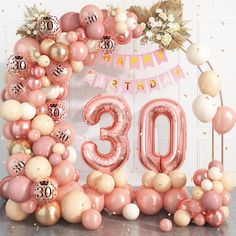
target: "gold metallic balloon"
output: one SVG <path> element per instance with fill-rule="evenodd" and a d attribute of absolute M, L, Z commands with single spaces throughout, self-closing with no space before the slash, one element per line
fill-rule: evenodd
<path fill-rule="evenodd" d="M 36 209 L 35 214 L 36 221 L 42 225 L 43 226 L 50 226 L 56 224 L 59 220 L 61 216 L 61 212 L 59 204 L 58 205 L 57 201 L 54 201 L 54 202 L 46 204 L 47 205 L 40 206 Z"/>
<path fill-rule="evenodd" d="M 28 155 L 26 156 L 33 157 L 34 154 L 33 153 L 31 147 L 32 147 L 32 143 L 28 140 L 24 139 L 20 139 L 12 141 L 9 144 L 8 149 L 9 155 L 18 154 L 18 153 Z"/>
<path fill-rule="evenodd" d="M 49 51 L 49 55 L 52 60 L 59 62 L 63 62 L 67 60 L 69 55 L 69 50 L 67 46 L 61 43 L 55 43 L 50 47 Z"/>

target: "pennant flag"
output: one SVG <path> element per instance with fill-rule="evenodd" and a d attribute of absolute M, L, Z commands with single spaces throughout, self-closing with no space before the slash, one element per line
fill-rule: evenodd
<path fill-rule="evenodd" d="M 128 93 L 132 94 L 133 92 L 133 81 L 131 80 L 123 80 L 122 83 L 122 93 Z"/>
<path fill-rule="evenodd" d="M 148 89 L 150 92 L 154 90 L 160 90 L 160 86 L 158 78 L 158 76 L 150 78 L 147 79 L 147 85 Z"/>
<path fill-rule="evenodd" d="M 103 55 L 101 61 L 100 59 L 100 64 L 105 64 L 109 66 L 112 64 L 112 56 L 108 54 L 107 55 Z"/>
<path fill-rule="evenodd" d="M 142 79 L 138 79 L 140 80 L 134 80 L 135 93 L 137 94 L 140 93 L 145 93 L 147 92 L 147 88 L 146 81 Z"/>
<path fill-rule="evenodd" d="M 144 69 L 150 66 L 150 67 L 154 67 L 154 65 L 153 58 L 151 53 L 146 53 L 148 54 L 145 54 L 141 56 L 142 58 L 143 65 Z"/>
<path fill-rule="evenodd" d="M 137 68 L 135 69 L 140 69 L 140 56 L 133 55 L 135 56 L 129 56 L 129 68 L 132 69 Z"/>
<path fill-rule="evenodd" d="M 107 84 L 107 81 L 108 79 L 106 75 L 99 73 L 96 78 L 94 83 L 93 87 L 101 88 L 105 88 Z"/>
<path fill-rule="evenodd" d="M 178 82 L 178 80 L 186 78 L 186 77 L 181 67 L 179 66 L 181 65 L 177 65 L 177 66 L 170 70 L 170 72 L 175 81 Z"/>
<path fill-rule="evenodd" d="M 160 75 L 159 76 L 159 80 L 163 88 L 167 88 L 166 87 L 173 84 L 173 82 L 170 76 L 169 72 L 166 72 Z"/>
<path fill-rule="evenodd" d="M 126 59 L 126 55 L 117 55 L 119 54 L 115 55 L 114 62 L 114 66 L 118 68 L 121 68 L 125 66 Z"/>
<path fill-rule="evenodd" d="M 97 72 L 93 70 L 88 70 L 90 71 L 87 71 L 83 78 L 83 82 L 84 81 L 88 82 L 90 86 L 93 86 L 94 81 L 96 78 L 98 74 L 97 73 Z"/>
<path fill-rule="evenodd" d="M 107 91 L 112 91 L 117 93 L 119 90 L 119 82 L 117 78 L 110 77 L 109 79 L 108 77 L 108 82 Z"/>

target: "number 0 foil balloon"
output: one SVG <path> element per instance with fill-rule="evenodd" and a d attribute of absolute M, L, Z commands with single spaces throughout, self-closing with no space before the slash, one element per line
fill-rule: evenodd
<path fill-rule="evenodd" d="M 113 118 L 113 124 L 108 127 L 100 129 L 100 139 L 109 141 L 111 144 L 111 149 L 109 153 L 105 154 L 98 151 L 96 144 L 90 141 L 83 143 L 81 149 L 82 155 L 85 161 L 91 168 L 105 172 L 110 172 L 121 167 L 128 159 L 130 151 L 129 148 L 129 144 L 127 134 L 130 127 L 131 119 L 131 112 L 129 107 L 127 103 L 121 98 L 116 96 L 108 95 L 102 95 L 94 97 L 84 108 L 83 113 L 84 120 L 87 124 L 92 125 L 96 125 L 99 121 L 103 113 L 109 113 Z"/>
<path fill-rule="evenodd" d="M 138 137 L 139 157 L 144 166 L 149 169 L 162 173 L 168 173 L 180 167 L 185 159 L 186 145 L 186 121 L 185 114 L 181 106 L 176 102 L 169 99 L 156 99 L 147 103 L 141 110 L 139 114 L 139 124 Z M 163 115 L 167 117 L 170 123 L 170 133 L 169 150 L 167 154 L 163 156 L 155 151 L 155 122 L 156 118 L 161 115 Z"/>

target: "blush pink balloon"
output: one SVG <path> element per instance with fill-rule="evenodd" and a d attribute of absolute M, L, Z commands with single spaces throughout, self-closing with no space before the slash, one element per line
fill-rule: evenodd
<path fill-rule="evenodd" d="M 61 186 L 59 187 L 57 199 L 59 202 L 63 199 L 65 195 L 73 191 L 77 191 L 76 190 L 84 192 L 83 188 L 81 186 L 78 182 L 73 181 L 69 183 Z"/>
<path fill-rule="evenodd" d="M 70 44 L 69 48 L 70 52 L 70 58 L 73 60 L 80 61 L 84 60 L 87 56 L 88 54 L 88 50 L 87 46 L 83 43 L 78 41 L 79 42 L 77 42 Z"/>
<path fill-rule="evenodd" d="M 78 39 L 78 34 L 74 31 L 70 31 L 69 33 L 68 31 L 67 38 L 68 42 L 73 43 L 77 41 Z"/>
<path fill-rule="evenodd" d="M 7 190 L 8 185 L 9 181 L 14 177 L 11 176 L 7 176 L 1 180 L 0 183 L 0 197 L 6 200 L 8 199 Z"/>
<path fill-rule="evenodd" d="M 84 187 L 84 190 L 88 197 L 89 197 L 92 207 L 93 208 L 100 212 L 103 210 L 105 203 L 105 199 L 103 194 L 101 194 L 96 190 L 92 188 L 86 187 Z"/>
<path fill-rule="evenodd" d="M 219 209 L 222 205 L 222 198 L 221 194 L 215 191 L 209 191 L 204 193 L 201 199 L 201 203 L 204 208 L 211 211 Z"/>
<path fill-rule="evenodd" d="M 194 174 L 193 179 L 194 183 L 196 186 L 200 186 L 202 181 L 205 179 L 208 179 L 208 170 L 206 169 L 201 169 L 197 170 Z"/>
<path fill-rule="evenodd" d="M 22 211 L 28 214 L 31 214 L 36 210 L 37 206 L 37 201 L 33 198 L 28 199 L 27 201 L 20 203 L 20 207 Z"/>
<path fill-rule="evenodd" d="M 79 170 L 76 170 L 74 176 L 73 180 L 76 182 L 78 182 L 80 179 L 80 174 Z"/>
<path fill-rule="evenodd" d="M 172 222 L 168 219 L 162 219 L 160 222 L 160 227 L 161 231 L 166 232 L 170 232 L 171 231 L 173 226 L 172 227 Z"/>
<path fill-rule="evenodd" d="M 137 25 L 135 29 L 133 31 L 133 38 L 138 38 L 142 36 L 143 32 L 143 27 L 142 29 L 141 25 Z"/>
<path fill-rule="evenodd" d="M 217 209 L 219 210 L 209 211 L 206 213 L 206 220 L 208 224 L 214 227 L 218 227 L 223 223 L 225 219 L 224 213 L 221 209 Z"/>
<path fill-rule="evenodd" d="M 179 203 L 185 199 L 187 198 L 187 196 L 185 192 L 179 189 L 172 188 L 164 194 L 163 199 L 163 206 L 166 211 L 173 214 L 178 208 Z"/>
<path fill-rule="evenodd" d="M 33 78 L 35 77 L 30 77 L 29 79 L 28 77 L 27 83 L 28 87 L 32 90 L 40 89 L 42 86 L 42 81 L 39 79 Z"/>
<path fill-rule="evenodd" d="M 47 114 L 48 110 L 47 109 L 47 105 L 45 104 L 41 105 L 43 106 L 36 107 L 36 112 L 37 116 L 39 114 Z"/>
<path fill-rule="evenodd" d="M 15 139 L 15 137 L 13 135 L 11 131 L 11 127 L 12 123 L 8 122 L 6 122 L 3 126 L 3 134 L 5 138 L 11 140 Z"/>
<path fill-rule="evenodd" d="M 127 31 L 123 34 L 119 34 L 116 39 L 117 43 L 122 45 L 127 44 L 133 39 L 133 32 L 130 30 L 125 30 Z"/>
<path fill-rule="evenodd" d="M 75 135 L 75 131 L 74 127 L 67 123 L 63 122 L 55 125 L 53 130 L 52 134 L 51 134 L 54 139 L 58 142 L 62 143 L 66 146 L 68 146 L 72 144 L 74 140 Z"/>
<path fill-rule="evenodd" d="M 186 199 L 182 201 L 181 201 L 178 206 L 178 209 L 184 210 L 188 212 L 190 215 L 192 219 L 196 214 L 201 213 L 204 211 L 203 207 L 199 201 L 192 199 Z"/>
<path fill-rule="evenodd" d="M 28 139 L 32 141 L 32 142 L 36 142 L 41 136 L 41 135 L 40 131 L 35 129 L 31 129 L 28 134 Z"/>
<path fill-rule="evenodd" d="M 222 200 L 222 205 L 225 206 L 229 205 L 231 202 L 232 201 L 232 197 L 230 193 L 226 191 L 225 190 L 222 194 L 221 192 Z"/>
<path fill-rule="evenodd" d="M 160 194 L 154 190 L 149 188 L 141 188 L 137 190 L 136 195 L 136 201 L 139 208 L 142 213 L 148 215 L 153 215 L 159 212 L 161 209 L 163 205 L 163 203 L 162 198 Z"/>
<path fill-rule="evenodd" d="M 87 42 L 88 38 L 84 29 L 82 28 L 78 28 L 74 31 L 77 33 L 78 41 L 83 42 L 83 43 Z"/>
<path fill-rule="evenodd" d="M 197 226 L 201 226 L 205 225 L 206 221 L 206 219 L 204 215 L 200 213 L 196 214 L 194 217 L 194 221 Z"/>
<path fill-rule="evenodd" d="M 53 167 L 52 174 L 53 177 L 55 178 L 59 185 L 64 185 L 69 183 L 73 181 L 74 176 L 75 172 L 75 168 L 72 163 L 68 162 L 70 161 L 62 160 L 60 164 Z"/>
<path fill-rule="evenodd" d="M 1 93 L 1 98 L 2 102 L 3 102 L 9 99 L 10 98 L 8 92 L 7 92 L 5 87 L 0 91 Z M 7 99 L 7 97 L 8 97 L 8 98 Z"/>
<path fill-rule="evenodd" d="M 135 201 L 136 197 L 136 192 L 133 187 L 129 184 L 128 184 L 124 187 L 122 188 L 125 189 L 127 191 L 128 191 L 130 197 L 130 201 L 131 203 Z"/>
<path fill-rule="evenodd" d="M 220 134 L 224 134 L 228 132 L 234 127 L 236 120 L 236 115 L 235 111 L 230 108 L 225 106 L 220 106 L 222 107 L 218 107 L 217 112 L 215 116 L 212 121 L 213 128 Z"/>
<path fill-rule="evenodd" d="M 214 160 L 210 162 L 208 166 L 208 170 L 209 169 L 213 167 L 216 167 L 220 169 L 222 172 L 223 170 L 223 166 L 221 162 L 217 160 Z"/>
<path fill-rule="evenodd" d="M 114 36 L 117 34 L 115 28 L 116 23 L 114 17 L 109 17 L 104 20 L 104 24 L 105 32 L 107 35 Z"/>
<path fill-rule="evenodd" d="M 79 13 L 75 12 L 68 12 L 64 14 L 60 19 L 62 31 L 65 32 L 73 31 L 79 27 L 80 26 L 79 19 Z"/>
<path fill-rule="evenodd" d="M 55 143 L 56 145 L 56 142 L 52 137 L 48 136 L 42 136 L 35 142 L 34 142 L 32 146 L 32 150 L 35 156 L 40 156 L 49 157 L 49 156 L 52 152 L 52 148 Z"/>
<path fill-rule="evenodd" d="M 29 103 L 36 107 L 40 107 L 41 106 L 45 103 L 46 99 L 46 95 L 45 94 L 42 90 L 38 89 L 34 90 L 33 90 L 28 93 L 28 98 L 27 98 Z"/>
<path fill-rule="evenodd" d="M 11 129 L 10 127 L 12 135 L 17 139 L 22 139 L 27 137 L 29 132 L 31 129 L 31 121 L 29 120 L 18 120 L 12 123 L 11 124 Z"/>
<path fill-rule="evenodd" d="M 68 86 L 64 84 L 62 84 L 61 86 L 60 84 L 59 95 L 57 98 L 57 99 L 62 100 L 63 100 L 67 97 L 68 93 Z"/>
<path fill-rule="evenodd" d="M 105 196 L 105 206 L 109 212 L 110 212 L 113 214 L 121 215 L 124 207 L 130 203 L 130 198 L 129 194 L 125 189 L 121 188 L 114 188 L 114 190 L 110 193 Z"/>
<path fill-rule="evenodd" d="M 72 75 L 72 69 L 69 63 L 67 62 L 57 62 L 51 61 L 51 62 L 47 68 L 46 66 L 46 73 L 48 77 L 53 84 L 61 85 L 67 83 L 71 77 Z"/>
<path fill-rule="evenodd" d="M 102 23 L 98 22 L 94 22 L 90 24 L 87 27 L 86 32 L 88 37 L 92 39 L 97 40 L 102 38 L 105 32 L 105 29 Z"/>
<path fill-rule="evenodd" d="M 95 209 L 88 209 L 90 210 L 86 210 L 82 215 L 82 223 L 85 228 L 89 230 L 94 230 L 99 228 L 102 222 L 102 217 L 100 213 L 100 212 Z"/>
<path fill-rule="evenodd" d="M 68 150 L 66 149 L 64 153 L 63 153 L 61 157 L 62 157 L 63 161 L 64 160 L 68 159 L 70 154 Z"/>
<path fill-rule="evenodd" d="M 101 10 L 103 15 L 104 21 L 109 15 L 108 10 L 107 9 L 103 9 Z"/>
<path fill-rule="evenodd" d="M 31 182 L 27 177 L 23 176 L 17 176 L 15 177 L 9 181 L 7 189 L 7 195 L 12 201 L 19 202 L 23 202 L 29 199 L 30 195 L 30 192 Z"/>
<path fill-rule="evenodd" d="M 29 37 L 24 37 L 20 39 L 15 43 L 14 49 L 14 53 L 16 54 L 25 55 L 29 56 L 29 51 L 30 53 L 31 48 L 33 48 L 37 51 L 40 52 L 40 48 L 39 41 L 33 38 Z"/>
<path fill-rule="evenodd" d="M 61 155 L 60 155 L 56 153 L 52 153 L 49 157 L 49 161 L 52 166 L 55 166 L 60 164 L 62 160 Z"/>
<path fill-rule="evenodd" d="M 96 53 L 88 53 L 87 57 L 83 60 L 83 64 L 86 66 L 92 66 L 97 62 L 98 54 Z"/>
<path fill-rule="evenodd" d="M 45 75 L 45 69 L 42 67 L 38 65 L 34 65 L 36 66 L 31 67 L 30 74 L 31 72 L 31 75 L 37 78 L 40 78 Z"/>
<path fill-rule="evenodd" d="M 18 153 L 19 154 L 14 154 L 9 157 L 7 161 L 7 171 L 11 176 L 24 175 L 24 171 L 26 162 L 29 160 L 29 157 L 26 155 Z"/>

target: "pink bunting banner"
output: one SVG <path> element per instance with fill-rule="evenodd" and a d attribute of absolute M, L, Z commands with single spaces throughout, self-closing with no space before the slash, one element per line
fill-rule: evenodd
<path fill-rule="evenodd" d="M 99 88 L 116 93 L 123 93 L 136 94 L 152 92 L 153 91 L 165 89 L 166 87 L 174 85 L 175 83 L 179 83 L 180 79 L 185 79 L 186 77 L 180 65 L 178 65 L 165 72 L 150 78 L 132 79 L 134 80 L 126 79 L 121 79 L 111 76 L 103 74 L 91 69 L 86 72 L 82 80 L 85 81 L 92 87 Z"/>

